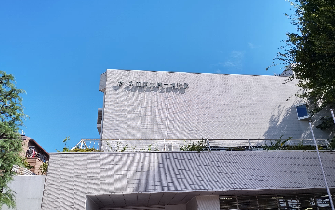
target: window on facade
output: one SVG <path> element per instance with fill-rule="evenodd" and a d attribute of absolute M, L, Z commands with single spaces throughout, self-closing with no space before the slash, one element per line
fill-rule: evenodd
<path fill-rule="evenodd" d="M 296 107 L 298 117 L 298 121 L 299 120 L 309 119 L 310 117 L 308 113 L 306 104 L 302 104 L 304 105 L 300 105 Z"/>

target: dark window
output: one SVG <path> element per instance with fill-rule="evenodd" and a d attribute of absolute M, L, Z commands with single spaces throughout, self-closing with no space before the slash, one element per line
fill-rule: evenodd
<path fill-rule="evenodd" d="M 299 120 L 304 119 L 308 119 L 309 117 L 308 110 L 307 112 L 307 107 L 304 103 L 304 105 L 301 105 L 296 107 L 298 118 Z"/>

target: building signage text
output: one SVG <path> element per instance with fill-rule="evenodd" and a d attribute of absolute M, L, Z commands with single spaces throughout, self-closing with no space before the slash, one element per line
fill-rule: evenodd
<path fill-rule="evenodd" d="M 117 85 L 120 87 L 124 85 L 130 87 L 140 87 L 147 88 L 145 87 L 152 88 L 169 88 L 169 87 L 174 89 L 175 88 L 182 88 L 186 89 L 189 87 L 188 83 L 165 83 L 161 82 L 153 83 L 145 82 L 129 81 L 128 83 L 121 81 L 119 81 Z"/>

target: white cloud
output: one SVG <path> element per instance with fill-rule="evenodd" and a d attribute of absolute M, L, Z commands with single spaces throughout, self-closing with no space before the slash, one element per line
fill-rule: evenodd
<path fill-rule="evenodd" d="M 252 43 L 250 41 L 248 44 L 249 48 L 254 49 L 255 47 L 256 46 Z"/>
<path fill-rule="evenodd" d="M 221 71 L 225 71 L 224 68 L 229 69 L 238 69 L 238 70 L 243 68 L 243 62 L 245 55 L 245 51 L 239 51 L 235 50 L 230 52 L 229 56 L 226 57 L 221 60 L 222 61 L 212 65 L 215 69 L 214 71 L 217 73 L 221 73 Z"/>
<path fill-rule="evenodd" d="M 229 56 L 230 57 L 227 57 L 223 63 L 219 63 L 224 67 L 228 67 L 232 68 L 241 69 L 243 65 L 243 61 L 245 53 L 245 51 L 232 51 Z"/>
<path fill-rule="evenodd" d="M 223 63 L 223 66 L 226 67 L 234 67 L 237 65 L 231 61 L 227 61 Z"/>
<path fill-rule="evenodd" d="M 243 58 L 245 53 L 244 51 L 233 51 L 232 50 L 231 55 L 230 57 L 235 58 Z"/>
<path fill-rule="evenodd" d="M 258 45 L 257 45 L 251 42 L 250 43 L 249 41 L 248 46 L 250 49 L 260 48 L 262 46 Z"/>

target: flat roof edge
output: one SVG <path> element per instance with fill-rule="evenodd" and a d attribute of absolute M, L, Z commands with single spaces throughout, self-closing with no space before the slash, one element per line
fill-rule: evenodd
<path fill-rule="evenodd" d="M 174 71 L 176 72 L 172 71 L 167 71 L 151 70 L 137 70 L 121 69 L 106 69 L 106 71 L 110 70 L 115 71 L 117 70 L 122 71 L 136 71 L 153 72 L 170 73 L 179 73 L 196 74 L 202 74 L 219 75 L 229 75 L 252 76 L 266 76 L 275 77 L 279 77 L 281 76 L 275 75 L 261 75 L 245 74 L 232 74 L 216 73 L 206 73 L 190 72 L 186 72 Z"/>

